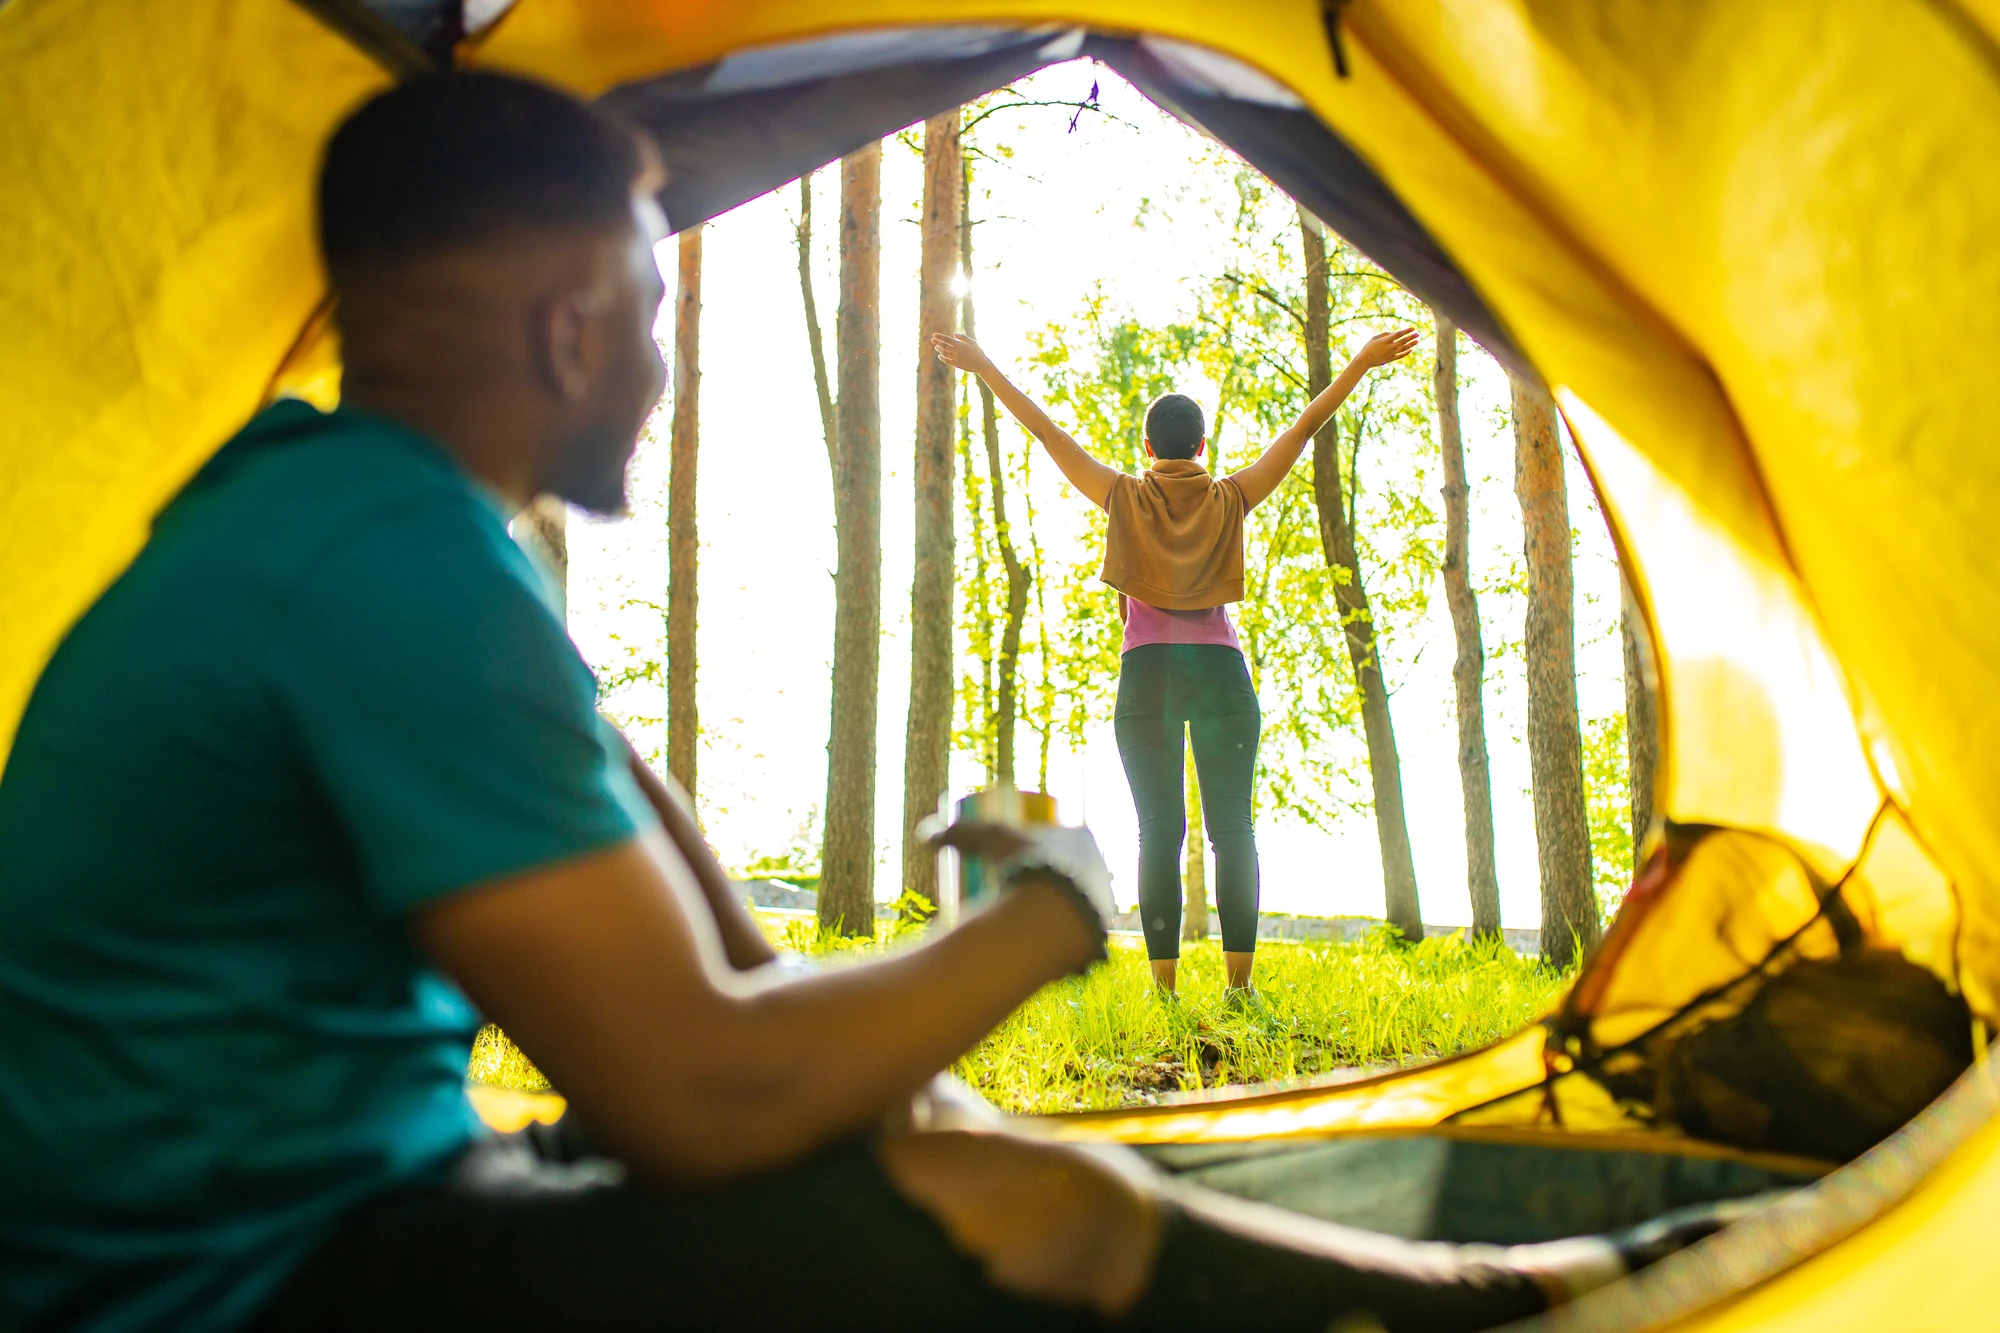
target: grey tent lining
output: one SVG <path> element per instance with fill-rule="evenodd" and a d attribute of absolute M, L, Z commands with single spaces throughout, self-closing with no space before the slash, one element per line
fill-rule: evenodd
<path fill-rule="evenodd" d="M 1423 301 L 1449 318 L 1512 371 L 1533 374 L 1525 357 L 1457 265 L 1366 161 L 1288 91 L 1224 56 L 1151 39 L 1047 28 L 937 27 L 869 31 L 750 51 L 715 63 L 628 83 L 605 94 L 604 104 L 644 127 L 658 140 L 669 175 L 661 205 L 678 229 L 711 219 L 877 139 L 1048 66 L 1081 55 L 1100 60 L 1174 115 L 1225 143 Z"/>

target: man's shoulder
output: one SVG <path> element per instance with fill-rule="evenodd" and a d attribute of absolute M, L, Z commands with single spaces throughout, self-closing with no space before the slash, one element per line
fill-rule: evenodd
<path fill-rule="evenodd" d="M 335 548 L 357 540 L 402 543 L 439 541 L 493 547 L 505 538 L 505 522 L 441 448 L 405 427 L 351 410 L 328 414 L 302 403 L 284 402 L 263 410 L 209 462 L 160 517 L 154 544 L 200 552 L 207 563 L 233 564 L 260 574 L 260 581 L 283 580 L 313 567 Z"/>
<path fill-rule="evenodd" d="M 405 506 L 427 502 L 444 510 L 461 509 L 476 496 L 473 484 L 441 447 L 416 431 L 379 417 L 350 410 L 325 414 L 306 404 L 288 401 L 272 405 L 253 418 L 197 475 L 180 499 L 198 503 L 218 497 L 327 513 L 353 507 Z"/>

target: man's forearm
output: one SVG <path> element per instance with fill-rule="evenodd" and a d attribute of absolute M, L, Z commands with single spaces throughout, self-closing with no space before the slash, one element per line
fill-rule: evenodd
<path fill-rule="evenodd" d="M 1085 964 L 1102 938 L 1065 888 L 1032 878 L 956 929 L 907 952 L 794 980 L 744 976 L 705 961 L 689 900 L 671 881 L 688 873 L 678 854 L 636 840 L 528 870 L 434 900 L 411 918 L 419 946 L 560 1086 L 603 1143 L 642 1170 L 668 1180 L 714 1179 L 780 1164 L 870 1124 L 925 1084 L 1043 984 Z"/>
<path fill-rule="evenodd" d="M 966 1052 L 1039 988 L 1086 961 L 1097 937 L 1064 888 L 1037 881 L 1017 887 L 991 908 L 924 946 L 868 966 L 830 971 L 756 996 L 754 1024 L 768 1032 L 773 1054 L 795 1073 L 795 1095 L 764 1104 L 761 1114 L 738 1119 L 745 1129 L 757 1122 L 769 1160 L 779 1160 L 810 1144 L 867 1126 Z"/>
<path fill-rule="evenodd" d="M 701 1049 L 680 1048 L 672 1061 L 650 1067 L 677 1082 L 679 1116 L 653 1116 L 628 1128 L 620 1146 L 642 1169 L 679 1181 L 722 1178 L 790 1161 L 826 1143 L 862 1130 L 913 1094 L 985 1035 L 1028 996 L 1086 958 L 1094 935 L 1062 888 L 1029 882 L 954 930 L 916 949 L 874 963 L 835 969 L 738 998 L 707 1024 Z"/>

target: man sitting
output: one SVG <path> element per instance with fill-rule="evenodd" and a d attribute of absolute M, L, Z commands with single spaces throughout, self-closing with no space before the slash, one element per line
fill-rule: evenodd
<path fill-rule="evenodd" d="M 1544 1287 L 1517 1267 L 1464 1262 L 1434 1247 L 1353 1261 L 1249 1239 L 1168 1203 L 1129 1169 L 999 1132 L 889 1132 L 933 1077 L 1039 987 L 1103 955 L 1092 853 L 1029 848 L 994 906 L 920 947 L 874 963 L 786 981 L 683 809 L 594 711 L 594 684 L 507 530 L 508 517 L 543 491 L 600 514 L 620 512 L 633 443 L 660 394 L 657 171 L 631 132 L 560 92 L 484 74 L 410 82 L 364 105 L 331 140 L 320 181 L 320 236 L 345 356 L 344 405 L 332 414 L 284 401 L 253 418 L 160 515 L 149 545 L 67 636 L 33 693 L 0 788 L 0 1325 L 31 1328 L 1056 1327 L 1113 1321 L 1319 1327 L 1344 1310 L 1370 1310 L 1391 1327 L 1475 1328 L 1543 1307 Z M 599 1157 L 480 1131 L 461 1087 L 478 1013 L 498 1021 L 568 1096 Z"/>

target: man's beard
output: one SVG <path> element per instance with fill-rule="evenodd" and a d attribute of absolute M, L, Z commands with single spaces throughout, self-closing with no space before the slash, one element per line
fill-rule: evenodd
<path fill-rule="evenodd" d="M 628 510 L 627 469 L 636 445 L 636 431 L 608 423 L 596 423 L 570 440 L 555 458 L 546 489 L 568 503 L 598 518 L 624 516 Z"/>

